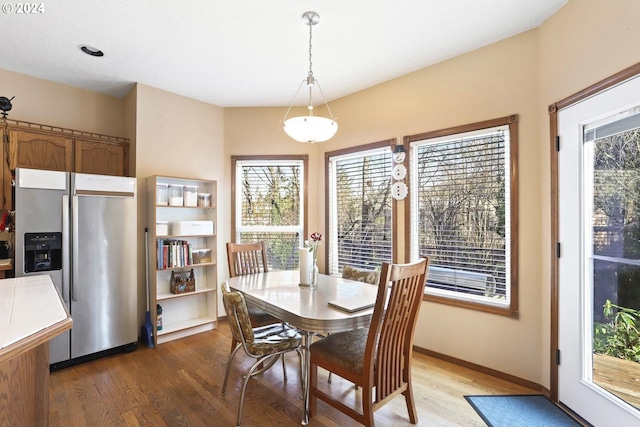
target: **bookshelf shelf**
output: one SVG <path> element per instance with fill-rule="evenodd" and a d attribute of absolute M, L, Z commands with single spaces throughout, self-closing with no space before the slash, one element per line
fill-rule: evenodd
<path fill-rule="evenodd" d="M 162 293 L 157 293 L 156 300 L 159 301 L 177 298 L 187 297 L 201 293 L 215 292 L 217 290 L 213 288 L 201 288 L 196 290 L 193 292 L 189 292 L 180 294 Z"/>
<path fill-rule="evenodd" d="M 212 262 L 210 263 L 205 263 L 195 264 L 178 267 L 169 268 L 157 269 L 157 271 L 165 271 L 178 270 L 182 271 L 184 270 L 188 270 L 192 268 L 199 268 L 211 266 L 217 264 L 216 262 Z"/>
<path fill-rule="evenodd" d="M 154 338 L 157 344 L 208 330 L 215 329 L 217 318 L 217 249 L 215 229 L 216 221 L 217 181 L 154 175 L 147 178 L 149 245 L 149 278 L 152 318 L 156 320 L 158 304 L 162 306 L 162 329 L 158 330 L 154 323 Z M 170 186 L 197 187 L 197 193 L 209 193 L 211 206 L 177 206 L 163 205 L 155 189 Z M 183 273 L 192 269 L 194 273 L 196 291 L 179 294 L 169 293 L 169 282 L 172 271 Z M 170 225 L 179 221 L 213 221 L 214 233 L 203 234 L 171 233 Z M 197 250 L 211 250 L 211 261 L 192 264 L 188 264 L 195 255 Z M 172 245 L 169 241 L 180 241 L 171 255 L 175 267 L 163 267 L 170 264 L 166 249 Z M 158 224 L 163 224 L 164 230 L 161 234 L 156 234 L 159 228 Z"/>

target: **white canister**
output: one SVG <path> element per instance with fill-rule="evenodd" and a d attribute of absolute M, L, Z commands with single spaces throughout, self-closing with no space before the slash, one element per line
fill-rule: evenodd
<path fill-rule="evenodd" d="M 299 248 L 300 268 L 300 285 L 310 285 L 310 274 L 313 268 L 313 253 L 307 248 Z"/>
<path fill-rule="evenodd" d="M 197 195 L 198 187 L 195 185 L 185 185 L 183 194 L 184 198 L 184 206 L 190 207 L 194 207 L 197 206 Z"/>

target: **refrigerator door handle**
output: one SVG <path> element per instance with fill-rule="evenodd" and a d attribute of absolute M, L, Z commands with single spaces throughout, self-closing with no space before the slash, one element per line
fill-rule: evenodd
<path fill-rule="evenodd" d="M 68 303 L 69 299 L 69 288 L 70 279 L 69 244 L 70 233 L 69 218 L 69 200 L 68 195 L 63 195 L 62 198 L 62 291 L 62 296 L 65 303 Z"/>
<path fill-rule="evenodd" d="M 72 226 L 73 230 L 72 253 L 72 277 L 74 278 L 79 277 L 78 264 L 78 252 L 79 250 L 77 242 L 78 240 L 78 232 L 79 228 L 78 223 L 78 196 L 72 196 Z M 71 280 L 70 285 L 70 293 L 72 301 L 77 301 L 74 294 L 74 285 L 73 287 L 74 280 Z"/>

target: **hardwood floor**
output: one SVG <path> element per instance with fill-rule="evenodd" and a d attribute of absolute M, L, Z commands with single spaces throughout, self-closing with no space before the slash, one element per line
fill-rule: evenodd
<path fill-rule="evenodd" d="M 248 358 L 237 355 L 230 377 L 226 397 L 220 393 L 230 346 L 230 332 L 224 320 L 217 330 L 162 344 L 153 349 L 140 345 L 137 351 L 108 357 L 52 372 L 50 379 L 50 426 L 235 426 L 242 375 L 252 363 Z M 413 369 L 413 382 L 419 425 L 433 427 L 486 427 L 484 423 L 462 396 L 476 394 L 537 394 L 534 390 L 428 356 L 414 352 Z M 250 381 L 247 387 L 242 426 L 300 426 L 302 407 L 300 381 L 297 371 L 298 359 L 294 353 L 287 357 L 288 382 L 283 382 L 280 364 Z M 375 413 L 375 420 L 378 426 L 410 426 L 403 397 L 398 397 Z M 310 419 L 309 426 L 355 426 L 359 424 L 319 401 L 317 415 Z M 321 372 L 319 380 L 333 394 L 342 395 L 345 402 L 356 402 L 360 395 L 351 384 L 334 375 L 331 385 L 326 382 L 326 372 Z"/>

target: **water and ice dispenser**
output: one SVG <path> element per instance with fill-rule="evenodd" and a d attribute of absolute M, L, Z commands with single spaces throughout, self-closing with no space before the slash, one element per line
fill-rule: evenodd
<path fill-rule="evenodd" d="M 62 233 L 58 232 L 51 232 L 47 233 L 24 233 L 24 256 L 25 264 L 24 269 L 25 273 L 58 270 L 62 269 Z"/>

